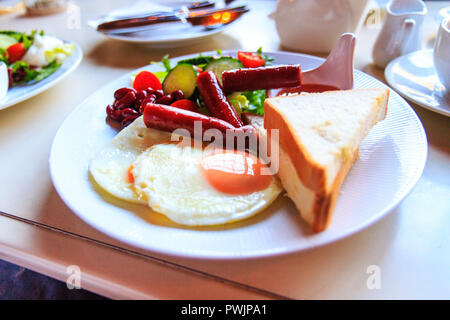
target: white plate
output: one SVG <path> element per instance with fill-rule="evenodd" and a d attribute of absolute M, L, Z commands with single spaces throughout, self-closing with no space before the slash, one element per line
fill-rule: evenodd
<path fill-rule="evenodd" d="M 176 22 L 159 24 L 151 27 L 144 31 L 120 34 L 106 33 L 102 33 L 106 36 L 112 39 L 128 42 L 144 44 L 150 47 L 159 48 L 165 48 L 185 46 L 208 38 L 216 34 L 223 32 L 235 22 L 239 20 L 240 18 L 227 25 L 223 25 L 208 29 L 202 26 L 193 26 L 188 23 Z M 105 21 L 142 15 L 143 14 L 151 14 L 151 12 L 162 12 L 166 11 L 170 13 L 176 8 L 191 4 L 196 1 L 138 1 L 128 5 L 126 8 L 120 8 L 97 20 L 89 21 L 88 24 L 96 30 L 98 24 Z"/>
<path fill-rule="evenodd" d="M 433 56 L 433 49 L 418 51 L 399 57 L 389 63 L 385 70 L 385 77 L 387 81 L 399 94 L 417 104 L 432 111 L 448 116 L 450 116 L 450 92 L 446 96 L 444 87 L 439 81 L 434 67 Z"/>
<path fill-rule="evenodd" d="M 81 48 L 75 43 L 75 49 L 72 53 L 53 74 L 42 80 L 31 84 L 21 84 L 9 89 L 6 96 L 2 99 L 0 99 L 0 110 L 9 107 L 32 97 L 53 86 L 73 71 L 74 71 L 81 61 L 83 56 Z"/>
<path fill-rule="evenodd" d="M 146 31 L 123 34 L 110 34 L 104 33 L 104 35 L 112 39 L 128 42 L 144 44 L 156 48 L 171 48 L 194 44 L 195 43 L 206 39 L 214 35 L 223 32 L 235 22 L 232 23 L 211 29 L 207 29 L 202 26 L 193 26 L 180 23 L 173 23 L 167 24 L 162 28 L 151 29 Z"/>
<path fill-rule="evenodd" d="M 176 226 L 158 214 L 148 214 L 148 210 L 143 206 L 129 204 L 106 195 L 91 183 L 88 172 L 88 164 L 95 154 L 113 138 L 117 132 L 105 123 L 105 108 L 113 99 L 113 92 L 118 88 L 130 85 L 130 77 L 136 70 L 103 87 L 88 98 L 69 115 L 56 134 L 50 156 L 50 171 L 55 188 L 66 204 L 85 221 L 106 234 L 129 244 L 158 253 L 177 256 L 216 259 L 234 259 L 266 256 L 301 251 L 336 241 L 370 225 L 392 210 L 408 193 L 420 177 L 426 160 L 427 148 L 426 136 L 420 121 L 410 106 L 396 92 L 391 92 L 387 118 L 376 126 L 361 145 L 359 156 L 344 184 L 336 206 L 332 223 L 326 231 L 314 235 L 300 218 L 292 203 L 285 196 L 280 196 L 274 204 L 264 212 L 244 221 L 224 226 L 192 229 Z M 299 62 L 304 70 L 320 65 L 324 59 L 306 55 L 279 52 L 268 54 L 276 59 L 277 63 L 295 64 Z M 378 87 L 385 88 L 383 83 L 359 71 L 355 71 L 355 87 L 362 88 Z M 161 66 L 152 65 L 144 68 L 153 71 L 160 71 Z M 192 55 L 172 60 L 196 56 Z"/>

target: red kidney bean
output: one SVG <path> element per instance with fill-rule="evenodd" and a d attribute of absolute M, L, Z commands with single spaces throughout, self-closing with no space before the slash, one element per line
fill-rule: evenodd
<path fill-rule="evenodd" d="M 147 91 L 144 90 L 140 90 L 136 95 L 136 100 L 134 104 L 134 109 L 137 111 L 139 111 L 140 107 L 142 104 L 144 100 L 147 96 Z"/>
<path fill-rule="evenodd" d="M 156 101 L 157 97 L 156 95 L 152 94 L 150 94 L 144 101 L 152 102 Z"/>
<path fill-rule="evenodd" d="M 162 90 L 158 90 L 150 89 L 151 88 L 147 89 L 146 90 L 149 95 L 153 94 L 155 95 L 157 99 L 163 96 L 164 96 L 164 94 Z"/>
<path fill-rule="evenodd" d="M 163 96 L 157 99 L 156 102 L 158 104 L 166 105 L 170 105 L 173 101 L 173 99 L 171 95 L 172 94 L 168 94 L 168 95 Z"/>
<path fill-rule="evenodd" d="M 114 98 L 117 100 L 121 99 L 124 96 L 129 92 L 131 91 L 135 93 L 136 95 L 136 90 L 134 88 L 130 88 L 125 87 L 118 89 L 114 92 Z"/>
<path fill-rule="evenodd" d="M 137 91 L 136 98 L 138 100 L 143 100 L 146 96 L 147 98 L 147 92 L 146 90 L 142 90 L 138 92 Z"/>
<path fill-rule="evenodd" d="M 135 92 L 131 91 L 130 91 L 123 96 L 123 97 L 116 101 L 115 105 L 117 109 L 122 109 L 130 107 L 134 104 L 136 100 L 136 96 Z"/>
<path fill-rule="evenodd" d="M 122 117 L 126 118 L 132 116 L 139 116 L 139 114 L 136 110 L 129 108 L 124 108 L 126 109 L 122 109 L 121 112 Z"/>
<path fill-rule="evenodd" d="M 153 94 L 151 94 L 147 96 L 140 105 L 138 110 L 140 114 L 142 114 L 145 107 L 148 103 L 154 103 L 156 100 L 156 96 Z"/>
<path fill-rule="evenodd" d="M 121 121 L 121 125 L 124 127 L 127 126 L 133 122 L 138 116 L 130 116 L 125 118 Z"/>
<path fill-rule="evenodd" d="M 111 115 L 115 109 L 110 105 L 109 104 L 106 108 L 106 112 L 109 117 L 111 117 Z"/>
<path fill-rule="evenodd" d="M 113 120 L 117 121 L 121 121 L 123 118 L 123 117 L 120 110 L 113 110 L 111 113 L 110 118 Z"/>
<path fill-rule="evenodd" d="M 171 94 L 173 101 L 174 102 L 179 100 L 184 99 L 184 95 L 183 91 L 179 90 L 177 90 L 171 93 Z"/>

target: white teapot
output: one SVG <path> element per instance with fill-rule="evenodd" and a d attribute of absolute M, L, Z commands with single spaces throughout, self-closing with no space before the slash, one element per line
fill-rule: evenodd
<path fill-rule="evenodd" d="M 269 16 L 274 19 L 281 43 L 285 48 L 298 51 L 315 52 L 329 52 L 333 47 L 337 40 L 343 33 L 350 32 L 355 32 L 361 23 L 364 13 L 370 0 L 278 0 L 275 12 Z"/>

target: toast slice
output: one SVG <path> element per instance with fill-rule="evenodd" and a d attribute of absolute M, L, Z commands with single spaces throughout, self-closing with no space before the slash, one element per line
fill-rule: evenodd
<path fill-rule="evenodd" d="M 374 125 L 379 121 L 384 119 L 386 115 L 389 95 L 389 89 L 356 89 L 354 90 L 336 91 L 270 98 L 265 101 L 264 127 L 269 137 L 272 129 L 279 129 L 279 166 L 278 175 L 288 195 L 294 202 L 302 217 L 311 225 L 314 232 L 322 231 L 327 228 L 342 184 L 348 172 L 356 159 L 360 144 Z"/>

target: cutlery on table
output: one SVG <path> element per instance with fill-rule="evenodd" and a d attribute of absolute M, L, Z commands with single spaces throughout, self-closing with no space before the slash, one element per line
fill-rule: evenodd
<path fill-rule="evenodd" d="M 183 10 L 183 11 L 165 15 L 161 14 L 130 18 L 114 20 L 101 23 L 97 26 L 97 31 L 108 33 L 126 33 L 144 30 L 154 25 L 163 23 L 180 22 L 197 26 L 202 25 L 206 27 L 213 27 L 227 24 L 232 22 L 250 10 L 244 5 L 241 6 L 231 7 L 230 8 L 210 9 Z"/>

